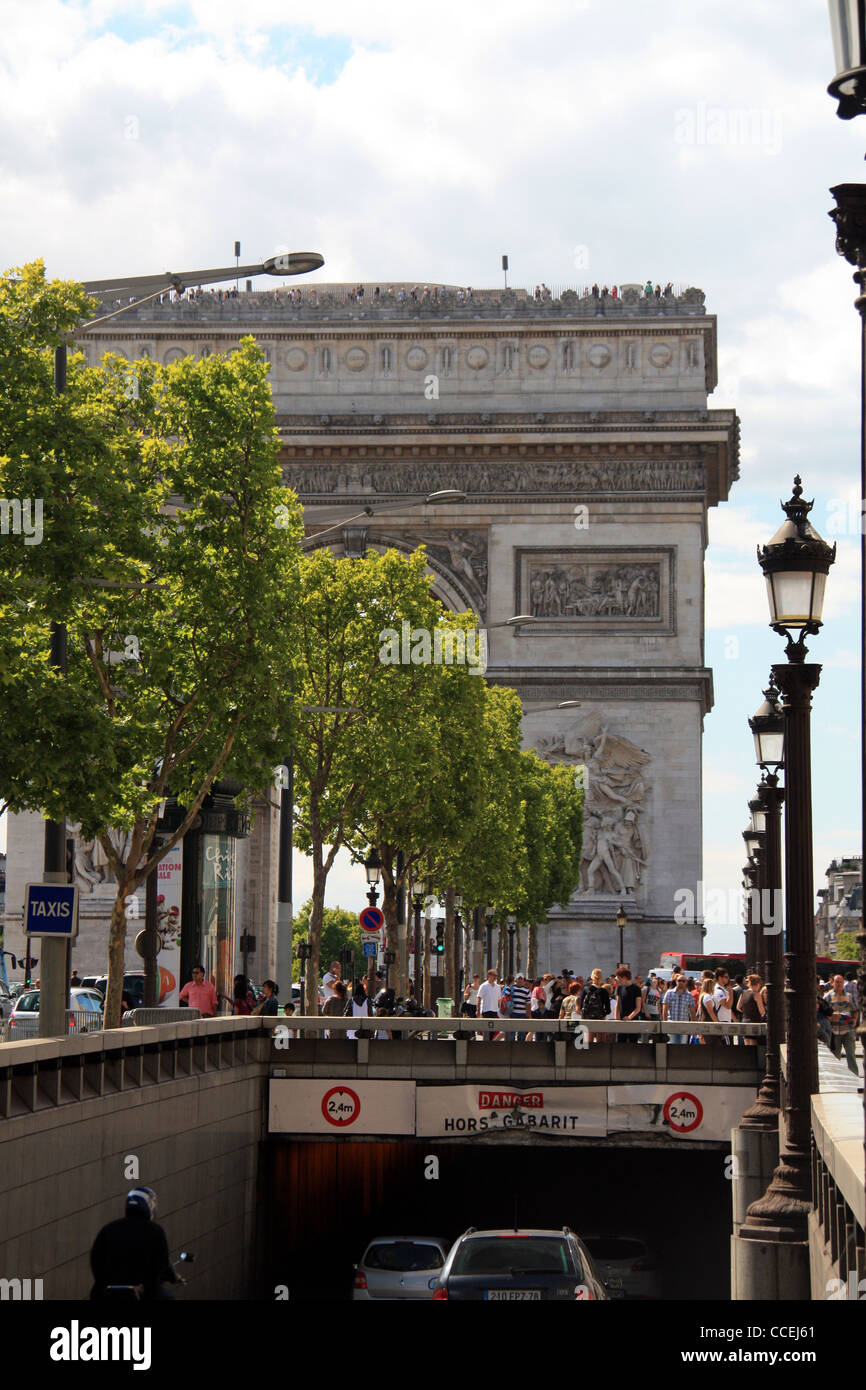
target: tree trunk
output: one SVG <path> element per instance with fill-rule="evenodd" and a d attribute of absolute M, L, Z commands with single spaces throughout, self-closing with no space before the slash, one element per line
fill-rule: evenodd
<path fill-rule="evenodd" d="M 109 930 L 108 963 L 108 975 L 104 1011 L 104 1027 L 108 1029 L 121 1027 L 126 925 L 126 899 L 133 890 L 131 886 L 133 879 L 129 878 L 118 879 Z"/>
<path fill-rule="evenodd" d="M 310 953 L 306 963 L 306 978 L 303 1007 L 306 1016 L 311 1017 L 318 1015 L 318 985 L 324 905 L 327 878 L 322 860 L 322 846 L 313 844 L 313 886 L 311 908 L 309 922 L 309 935 Z"/>

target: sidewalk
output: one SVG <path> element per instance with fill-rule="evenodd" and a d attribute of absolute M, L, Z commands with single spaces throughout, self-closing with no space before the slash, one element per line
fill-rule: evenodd
<path fill-rule="evenodd" d="M 844 1058 L 838 1060 L 820 1040 L 818 1046 L 819 1089 L 821 1093 L 842 1092 L 857 1094 L 858 1088 L 863 1086 L 864 1058 L 862 1047 L 858 1041 L 855 1053 L 855 1057 L 860 1075 L 856 1076 L 850 1071 Z"/>

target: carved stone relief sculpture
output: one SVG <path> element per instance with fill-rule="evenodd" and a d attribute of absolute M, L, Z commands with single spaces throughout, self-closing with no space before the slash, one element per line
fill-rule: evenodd
<path fill-rule="evenodd" d="M 569 763 L 580 769 L 585 798 L 580 884 L 576 897 L 610 896 L 619 898 L 633 896 L 645 880 L 648 858 L 645 834 L 640 825 L 647 791 L 645 770 L 651 759 L 648 753 L 621 735 L 612 733 L 599 714 L 586 717 L 561 734 L 539 739 L 536 746 L 541 756 L 551 762 Z"/>

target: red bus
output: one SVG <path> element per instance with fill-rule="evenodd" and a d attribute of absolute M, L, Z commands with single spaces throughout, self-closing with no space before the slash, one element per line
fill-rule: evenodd
<path fill-rule="evenodd" d="M 745 954 L 729 953 L 696 954 L 667 951 L 661 954 L 660 969 L 678 969 L 693 977 L 699 975 L 704 969 L 713 970 L 720 967 L 725 968 L 733 978 L 745 974 L 747 966 Z M 831 975 L 839 973 L 846 977 L 849 972 L 857 973 L 859 966 L 858 961 L 832 959 L 824 956 L 820 956 L 816 958 L 817 971 L 821 978 L 827 980 Z"/>

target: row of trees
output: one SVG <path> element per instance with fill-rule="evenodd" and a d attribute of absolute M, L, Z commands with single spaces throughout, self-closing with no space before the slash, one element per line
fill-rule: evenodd
<path fill-rule="evenodd" d="M 83 836 L 100 840 L 117 882 L 108 947 L 107 1026 L 119 1023 L 127 899 L 191 826 L 216 779 L 232 777 L 249 803 L 269 785 L 287 746 L 294 751 L 297 842 L 313 859 L 313 888 L 309 921 L 311 982 L 318 972 L 327 876 L 342 845 L 361 858 L 375 844 L 383 861 L 385 921 L 394 933 L 398 892 L 424 868 L 435 890 L 458 886 L 471 901 L 530 924 L 571 894 L 579 872 L 581 796 L 570 774 L 520 749 L 520 705 L 514 692 L 489 687 L 470 666 L 383 662 L 384 630 L 470 631 L 474 616 L 446 614 L 431 593 L 423 551 L 339 559 L 327 548 L 301 554 L 302 519 L 297 499 L 282 486 L 267 364 L 251 338 L 231 354 L 165 365 L 108 356 L 94 369 L 72 355 L 65 392 L 55 391 L 51 352 L 93 308 L 75 284 L 47 282 L 39 262 L 4 277 L 0 285 L 0 498 L 6 501 L 0 538 L 0 806 L 80 823 Z M 186 810 L 170 840 L 156 840 L 160 806 L 170 793 Z M 52 624 L 67 628 L 67 671 L 48 661 Z M 40 515 L 39 539 L 18 522 L 25 502 Z M 130 833 L 124 859 L 107 835 L 111 827 Z"/>

